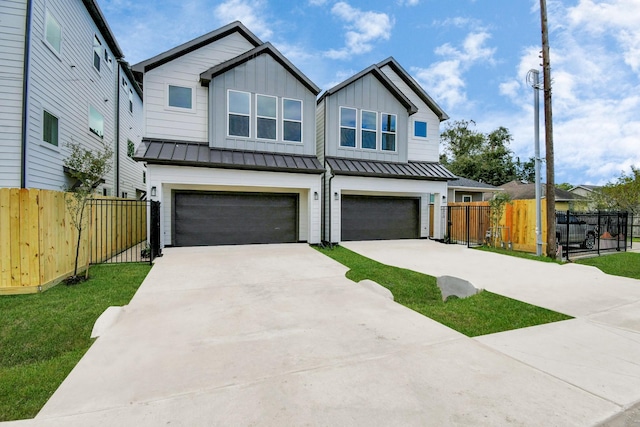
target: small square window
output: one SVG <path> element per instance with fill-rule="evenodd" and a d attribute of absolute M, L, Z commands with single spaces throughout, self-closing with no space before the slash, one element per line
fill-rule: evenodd
<path fill-rule="evenodd" d="M 100 71 L 101 54 L 102 52 L 101 43 L 97 36 L 94 36 L 93 49 L 93 62 L 94 68 L 98 71 Z"/>
<path fill-rule="evenodd" d="M 472 196 L 470 195 L 463 195 L 462 198 L 462 202 L 463 202 L 467 203 L 472 202 Z"/>
<path fill-rule="evenodd" d="M 45 20 L 45 38 L 48 43 L 57 53 L 61 53 L 61 27 L 59 23 L 51 14 L 47 9 Z"/>
<path fill-rule="evenodd" d="M 48 112 L 49 111 L 43 110 L 43 141 L 58 147 L 58 118 Z"/>
<path fill-rule="evenodd" d="M 168 106 L 186 109 L 192 109 L 192 88 L 169 85 L 168 88 Z"/>
<path fill-rule="evenodd" d="M 415 137 L 426 138 L 427 136 L 427 123 L 423 121 L 415 121 L 414 124 L 414 135 Z"/>

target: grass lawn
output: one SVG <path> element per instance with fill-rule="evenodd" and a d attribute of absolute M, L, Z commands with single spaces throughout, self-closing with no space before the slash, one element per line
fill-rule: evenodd
<path fill-rule="evenodd" d="M 148 264 L 112 264 L 91 266 L 89 281 L 73 286 L 60 284 L 41 294 L 6 296 L 0 297 L 0 394 L 0 421 L 33 418 L 92 344 L 90 336 L 95 321 L 107 307 L 127 305 L 151 268 Z"/>
<path fill-rule="evenodd" d="M 640 253 L 634 252 L 619 252 L 621 253 L 608 254 L 590 258 L 584 258 L 575 260 L 575 263 L 593 266 L 598 268 L 608 274 L 632 278 L 636 279 L 640 279 Z"/>
<path fill-rule="evenodd" d="M 496 253 L 521 258 L 533 260 L 550 263 L 564 264 L 560 259 L 552 259 L 546 256 L 538 256 L 532 253 L 510 250 L 505 249 L 501 248 L 497 248 L 486 246 L 480 246 L 473 249 L 484 251 Z"/>
<path fill-rule="evenodd" d="M 518 301 L 486 291 L 465 299 L 449 299 L 446 303 L 442 301 L 441 293 L 437 285 L 435 277 L 412 271 L 382 264 L 353 252 L 340 246 L 330 249 L 315 248 L 335 260 L 350 268 L 346 275 L 350 279 L 356 282 L 366 279 L 372 280 L 389 289 L 394 296 L 395 301 L 471 337 L 569 319 L 569 316 Z"/>

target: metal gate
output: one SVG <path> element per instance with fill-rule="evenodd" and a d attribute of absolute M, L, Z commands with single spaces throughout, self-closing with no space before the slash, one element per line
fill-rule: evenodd
<path fill-rule="evenodd" d="M 442 233 L 445 243 L 456 244 L 464 244 L 470 247 L 484 245 L 487 233 L 490 227 L 490 206 L 447 206 L 443 207 L 441 211 L 442 219 L 441 223 L 443 228 Z"/>
<path fill-rule="evenodd" d="M 89 201 L 90 212 L 89 241 L 89 259 L 91 264 L 104 263 L 147 262 L 152 263 L 156 257 L 161 256 L 160 241 L 160 202 L 119 199 L 94 199 Z"/>
<path fill-rule="evenodd" d="M 574 255 L 600 254 L 602 252 L 617 251 L 626 251 L 633 238 L 633 228 L 630 224 L 628 212 L 597 212 L 583 213 L 568 211 L 557 211 L 556 216 L 556 235 L 558 246 L 558 254 L 567 259 Z"/>

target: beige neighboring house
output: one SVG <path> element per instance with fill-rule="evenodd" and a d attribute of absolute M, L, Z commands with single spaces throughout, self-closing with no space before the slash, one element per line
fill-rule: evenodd
<path fill-rule="evenodd" d="M 449 203 L 455 202 L 460 203 L 477 202 L 490 200 L 498 192 L 504 191 L 504 189 L 488 184 L 466 178 L 459 177 L 455 180 L 448 182 L 448 199 Z"/>
<path fill-rule="evenodd" d="M 569 190 L 570 193 L 581 196 L 586 198 L 590 198 L 593 192 L 599 190 L 603 187 L 599 186 L 591 185 L 577 185 L 579 186 L 575 186 Z"/>
<path fill-rule="evenodd" d="M 557 211 L 576 210 L 585 210 L 587 203 L 587 198 L 562 189 L 556 188 L 555 193 L 555 202 Z M 531 183 L 524 183 L 516 181 L 512 181 L 502 185 L 498 188 L 501 188 L 510 195 L 512 200 L 518 200 L 535 199 L 535 184 Z M 542 188 L 542 199 L 546 198 L 546 187 L 543 183 Z"/>

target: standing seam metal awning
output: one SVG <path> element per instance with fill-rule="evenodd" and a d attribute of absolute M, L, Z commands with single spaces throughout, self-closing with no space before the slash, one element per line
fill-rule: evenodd
<path fill-rule="evenodd" d="M 407 179 L 433 180 L 446 181 L 456 179 L 456 176 L 439 163 L 435 162 L 420 162 L 410 161 L 407 163 L 387 162 L 357 159 L 351 159 L 331 157 L 327 157 L 327 162 L 335 175 L 345 175 L 396 178 Z"/>

